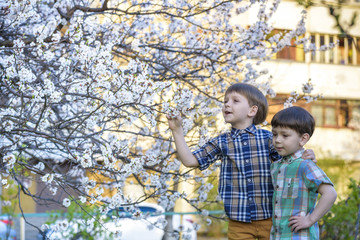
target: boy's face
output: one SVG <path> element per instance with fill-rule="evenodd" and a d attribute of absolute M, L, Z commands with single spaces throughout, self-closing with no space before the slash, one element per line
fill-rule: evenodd
<path fill-rule="evenodd" d="M 284 156 L 290 155 L 294 153 L 298 150 L 302 148 L 310 138 L 309 134 L 306 133 L 301 135 L 293 129 L 285 127 L 274 127 L 273 129 L 272 127 L 273 139 L 273 144 L 279 155 Z"/>
<path fill-rule="evenodd" d="M 230 123 L 234 127 L 239 129 L 243 129 L 251 125 L 254 117 L 257 111 L 257 106 L 250 106 L 247 98 L 240 94 L 236 92 L 231 92 L 226 94 L 224 100 L 224 104 L 222 110 L 225 122 Z"/>

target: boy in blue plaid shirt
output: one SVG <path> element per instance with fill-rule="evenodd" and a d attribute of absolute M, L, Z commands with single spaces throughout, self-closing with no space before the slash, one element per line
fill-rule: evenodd
<path fill-rule="evenodd" d="M 272 133 L 266 130 L 257 128 L 254 126 L 265 121 L 268 109 L 268 104 L 264 95 L 254 86 L 242 83 L 236 83 L 228 88 L 225 95 L 222 111 L 226 123 L 230 123 L 232 127 L 230 131 L 213 138 L 198 150 L 191 152 L 185 141 L 180 116 L 172 118 L 168 116 L 169 127 L 173 134 L 178 156 L 184 165 L 188 167 L 199 167 L 202 171 L 217 160 L 221 160 L 219 183 L 219 193 L 224 203 L 224 209 L 229 219 L 228 236 L 229 240 L 242 239 L 269 239 L 271 226 L 273 186 L 271 180 L 270 168 L 271 162 L 280 159 L 272 144 Z M 305 157 L 315 159 L 314 153 L 310 150 Z"/>
<path fill-rule="evenodd" d="M 271 239 L 293 239 L 297 240 L 308 239 L 319 239 L 319 230 L 317 222 L 331 207 L 336 199 L 337 195 L 332 183 L 326 175 L 316 164 L 309 160 L 305 160 L 301 157 L 304 151 L 303 147 L 308 141 L 312 135 L 315 127 L 315 121 L 311 114 L 304 109 L 299 107 L 292 107 L 282 110 L 275 114 L 271 122 L 273 135 L 273 144 L 278 153 L 282 156 L 282 159 L 273 163 L 271 167 L 272 181 L 274 186 L 273 205 L 273 226 L 271 232 Z M 322 195 L 316 205 L 318 192 Z"/>

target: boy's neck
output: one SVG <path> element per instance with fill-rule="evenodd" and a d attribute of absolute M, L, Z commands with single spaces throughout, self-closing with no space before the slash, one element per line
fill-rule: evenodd
<path fill-rule="evenodd" d="M 288 157 L 292 156 L 297 159 L 298 157 L 299 159 L 302 155 L 305 149 L 302 147 L 301 147 L 294 152 L 288 155 L 282 157 Z"/>
<path fill-rule="evenodd" d="M 242 123 L 233 124 L 232 127 L 233 128 L 238 129 L 240 130 L 245 129 L 253 125 L 253 119 L 249 119 L 248 121 L 245 121 Z"/>
<path fill-rule="evenodd" d="M 238 124 L 237 126 L 233 125 L 230 127 L 241 130 L 246 129 L 252 126 L 254 124 L 252 123 L 248 125 L 246 124 L 239 126 Z"/>

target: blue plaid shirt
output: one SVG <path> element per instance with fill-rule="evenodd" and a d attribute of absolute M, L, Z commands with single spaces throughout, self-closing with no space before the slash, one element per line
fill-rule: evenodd
<path fill-rule="evenodd" d="M 254 220 L 258 220 L 267 219 L 272 217 L 272 201 L 273 189 L 270 170 L 271 162 L 281 158 L 272 145 L 272 133 L 263 129 L 257 129 L 254 124 L 243 130 L 232 128 L 231 131 L 218 136 L 212 139 L 199 149 L 193 152 L 199 163 L 200 170 L 204 170 L 217 160 L 221 158 L 221 167 L 219 183 L 219 193 L 224 203 L 225 212 L 230 219 L 243 222 L 250 222 Z"/>

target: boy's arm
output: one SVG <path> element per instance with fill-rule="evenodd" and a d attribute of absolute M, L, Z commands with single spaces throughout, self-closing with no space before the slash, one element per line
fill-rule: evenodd
<path fill-rule="evenodd" d="M 289 228 L 291 225 L 291 230 L 295 232 L 298 232 L 299 230 L 308 228 L 311 226 L 326 214 L 330 209 L 335 201 L 337 197 L 337 194 L 333 186 L 329 184 L 321 184 L 318 189 L 318 191 L 321 195 L 321 196 L 313 212 L 312 213 L 305 216 L 293 216 L 289 218 Z"/>
<path fill-rule="evenodd" d="M 303 154 L 302 157 L 304 159 L 309 159 L 313 161 L 315 163 L 317 162 L 314 151 L 311 149 L 306 149 Z"/>
<path fill-rule="evenodd" d="M 187 167 L 198 167 L 199 165 L 198 161 L 192 153 L 187 144 L 184 137 L 182 125 L 181 127 L 181 116 L 177 116 L 173 118 L 169 116 L 167 116 L 169 125 L 170 130 L 171 129 L 174 139 L 176 148 L 180 161 Z"/>

